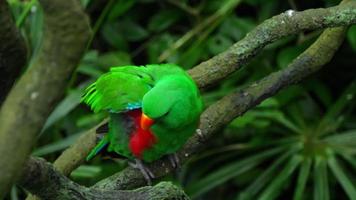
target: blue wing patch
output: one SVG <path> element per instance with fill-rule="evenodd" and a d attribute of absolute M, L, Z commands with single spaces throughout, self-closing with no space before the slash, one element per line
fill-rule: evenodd
<path fill-rule="evenodd" d="M 125 108 L 128 110 L 132 110 L 137 109 L 142 107 L 142 103 L 140 102 L 136 102 L 138 103 L 128 103 L 128 106 Z"/>

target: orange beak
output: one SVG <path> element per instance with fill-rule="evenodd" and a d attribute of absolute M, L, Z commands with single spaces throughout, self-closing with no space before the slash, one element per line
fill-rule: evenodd
<path fill-rule="evenodd" d="M 143 113 L 142 112 L 140 124 L 142 129 L 144 130 L 148 130 L 154 123 L 154 120 L 150 118 L 146 115 Z"/>

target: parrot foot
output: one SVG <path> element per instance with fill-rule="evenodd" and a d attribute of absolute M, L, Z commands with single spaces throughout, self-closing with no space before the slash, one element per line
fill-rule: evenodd
<path fill-rule="evenodd" d="M 168 155 L 168 158 L 173 168 L 178 169 L 182 168 L 181 167 L 179 158 L 177 154 L 175 153 Z"/>
<path fill-rule="evenodd" d="M 129 165 L 134 168 L 137 169 L 139 169 L 142 174 L 147 182 L 147 184 L 151 186 L 152 184 L 152 179 L 156 178 L 155 177 L 155 176 L 150 169 L 146 166 L 145 165 L 142 161 L 143 160 L 137 159 L 135 159 L 135 163 L 129 162 Z"/>

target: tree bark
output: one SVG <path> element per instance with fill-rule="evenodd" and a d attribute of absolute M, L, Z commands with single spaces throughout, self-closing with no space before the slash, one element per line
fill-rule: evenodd
<path fill-rule="evenodd" d="M 13 85 L 16 79 L 20 75 L 21 69 L 25 66 L 27 58 L 27 51 L 26 46 L 24 40 L 21 35 L 15 24 L 7 2 L 4 0 L 0 0 L 0 44 L 1 42 L 0 49 L 0 106 Z"/>
<path fill-rule="evenodd" d="M 64 92 L 67 81 L 76 67 L 81 58 L 86 46 L 87 41 L 89 37 L 90 30 L 88 20 L 80 5 L 80 2 L 76 0 L 39 0 L 44 10 L 44 34 L 42 44 L 39 53 L 30 66 L 10 92 L 2 106 L 0 112 L 0 152 L 1 156 L 0 163 L 0 199 L 4 196 L 18 175 L 30 153 L 37 135 L 40 131 L 48 116 Z"/>
<path fill-rule="evenodd" d="M 32 193 L 37 195 L 42 199 L 47 200 L 118 200 L 116 199 L 125 200 L 155 200 L 170 199 L 185 200 L 190 198 L 179 188 L 171 183 L 167 182 L 162 182 L 154 186 L 143 187 L 135 190 L 125 191 L 120 190 L 112 191 L 93 189 L 78 185 L 70 180 L 62 174 L 55 170 L 51 164 L 42 159 L 31 157 L 24 166 L 22 175 L 19 184 Z"/>

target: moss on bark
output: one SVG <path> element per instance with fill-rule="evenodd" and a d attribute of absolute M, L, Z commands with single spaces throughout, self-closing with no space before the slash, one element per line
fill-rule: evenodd
<path fill-rule="evenodd" d="M 39 133 L 48 116 L 65 91 L 65 87 L 69 78 L 76 67 L 84 52 L 89 35 L 89 25 L 88 20 L 81 7 L 79 1 L 73 0 L 64 1 L 60 0 L 39 0 L 44 9 L 44 35 L 41 47 L 38 55 L 27 70 L 12 89 L 3 104 L 0 111 L 0 152 L 1 156 L 0 163 L 0 198 L 5 195 L 17 176 L 28 156 L 35 141 L 37 133 Z"/>

